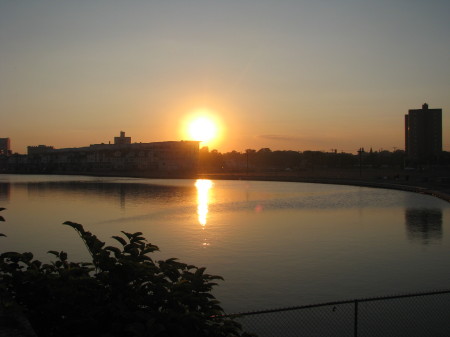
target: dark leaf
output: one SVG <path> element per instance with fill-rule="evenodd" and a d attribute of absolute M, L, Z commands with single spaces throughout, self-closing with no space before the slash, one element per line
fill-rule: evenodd
<path fill-rule="evenodd" d="M 145 241 L 145 238 L 140 236 L 135 236 L 137 237 L 133 237 L 130 241 L 133 243 L 136 242 L 140 242 Z"/>
<path fill-rule="evenodd" d="M 0 255 L 0 257 L 4 258 L 8 258 L 12 259 L 13 258 L 17 258 L 21 256 L 22 254 L 15 252 L 5 252 Z"/>
<path fill-rule="evenodd" d="M 69 221 L 66 221 L 62 224 L 67 225 L 73 228 L 78 231 L 78 232 L 83 233 L 85 232 L 83 226 L 80 224 Z"/>
<path fill-rule="evenodd" d="M 33 259 L 33 254 L 29 252 L 26 252 L 22 254 L 22 256 L 24 260 L 25 261 L 29 262 L 30 261 Z"/>
<path fill-rule="evenodd" d="M 159 251 L 159 248 L 156 246 L 146 246 L 146 248 L 142 250 L 142 254 L 147 254 L 155 251 Z"/>
<path fill-rule="evenodd" d="M 198 269 L 195 273 L 196 277 L 197 276 L 203 275 L 203 274 L 206 269 L 207 268 L 201 267 L 203 268 L 198 268 Z"/>
<path fill-rule="evenodd" d="M 66 261 L 67 259 L 67 253 L 66 253 L 62 251 L 61 251 L 59 255 L 59 257 L 62 261 Z"/>
<path fill-rule="evenodd" d="M 122 237 L 116 236 L 112 236 L 112 238 L 113 238 L 123 245 L 124 247 L 127 243 Z"/>
<path fill-rule="evenodd" d="M 107 246 L 106 248 L 105 246 L 105 250 L 111 251 L 115 253 L 116 255 L 116 256 L 121 254 L 121 250 L 116 247 L 111 246 Z"/>
<path fill-rule="evenodd" d="M 123 231 L 120 231 L 129 239 L 130 239 L 134 236 L 133 235 L 127 232 Z"/>

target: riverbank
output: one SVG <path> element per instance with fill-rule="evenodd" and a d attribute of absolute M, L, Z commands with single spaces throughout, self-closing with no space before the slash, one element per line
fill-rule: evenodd
<path fill-rule="evenodd" d="M 54 172 L 46 174 L 77 175 L 111 177 L 122 177 L 156 179 L 197 179 L 230 180 L 275 181 L 313 183 L 359 186 L 399 190 L 430 195 L 441 199 L 450 202 L 450 168 L 442 167 L 440 168 L 429 168 L 425 170 L 407 170 L 387 168 L 354 168 L 338 169 L 334 168 L 308 169 L 296 171 L 256 171 L 212 173 L 208 172 L 195 173 L 191 172 L 174 174 L 137 171 L 83 172 L 76 171 L 70 172 Z"/>
<path fill-rule="evenodd" d="M 375 170 L 367 171 L 362 174 L 354 170 L 329 171 L 317 170 L 318 171 L 300 172 L 260 172 L 238 173 L 206 173 L 198 174 L 198 179 L 226 180 L 277 181 L 312 183 L 344 185 L 358 186 L 399 190 L 429 195 L 439 198 L 450 203 L 450 174 L 444 170 L 434 171 L 411 172 L 403 171 L 399 173 L 395 171 L 379 170 Z"/>

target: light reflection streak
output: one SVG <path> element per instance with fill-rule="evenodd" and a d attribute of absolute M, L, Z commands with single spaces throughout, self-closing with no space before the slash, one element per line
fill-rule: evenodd
<path fill-rule="evenodd" d="M 209 190 L 213 185 L 211 180 L 203 179 L 198 179 L 195 184 L 197 191 L 197 201 L 198 205 L 197 208 L 198 220 L 200 224 L 204 227 L 207 223 L 207 219 L 209 199 Z"/>

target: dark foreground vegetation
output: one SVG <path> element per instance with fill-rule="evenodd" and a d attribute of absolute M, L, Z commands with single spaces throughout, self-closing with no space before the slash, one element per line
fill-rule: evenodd
<path fill-rule="evenodd" d="M 114 236 L 120 247 L 107 246 L 94 235 L 84 229 L 82 225 L 68 221 L 63 224 L 71 227 L 80 235 L 92 257 L 92 262 L 70 262 L 66 252 L 48 251 L 57 258 L 53 263 L 46 264 L 34 259 L 32 253 L 4 252 L 0 254 L 0 309 L 5 313 L 20 310 L 25 316 L 38 336 L 161 336 L 250 336 L 241 330 L 241 326 L 231 318 L 223 317 L 224 312 L 219 303 L 211 293 L 212 289 L 222 277 L 205 274 L 205 269 L 182 263 L 173 258 L 162 261 L 154 261 L 149 255 L 159 248 L 147 242 L 141 233 L 130 233 L 122 232 L 124 236 Z M 0 222 L 4 220 L 0 215 Z"/>

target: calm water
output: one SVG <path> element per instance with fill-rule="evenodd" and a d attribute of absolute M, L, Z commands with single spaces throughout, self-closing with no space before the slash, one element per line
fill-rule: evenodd
<path fill-rule="evenodd" d="M 71 228 L 61 225 L 66 220 L 80 223 L 109 244 L 116 244 L 109 238 L 123 230 L 130 232 L 141 231 L 150 242 L 161 248 L 158 258 L 179 257 L 181 261 L 207 267 L 208 273 L 222 275 L 226 280 L 214 291 L 227 311 L 232 312 L 298 305 L 329 301 L 416 291 L 450 288 L 450 204 L 434 197 L 398 191 L 344 186 L 298 183 L 229 181 L 161 180 L 67 176 L 26 176 L 0 175 L 0 206 L 8 209 L 1 214 L 8 220 L 0 225 L 0 231 L 9 236 L 0 240 L 0 250 L 32 251 L 38 259 L 49 260 L 47 250 L 65 250 L 72 260 L 85 260 L 89 257 L 82 242 Z"/>

